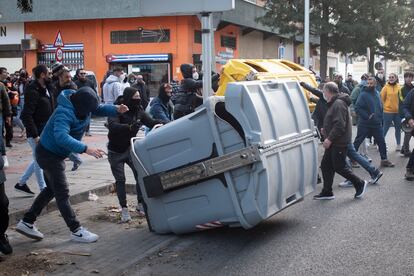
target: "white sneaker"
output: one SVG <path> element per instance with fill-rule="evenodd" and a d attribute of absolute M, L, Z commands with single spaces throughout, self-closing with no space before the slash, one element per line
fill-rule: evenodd
<path fill-rule="evenodd" d="M 353 185 L 351 181 L 347 180 L 344 181 L 339 184 L 339 187 L 344 188 L 354 187 L 353 186 Z"/>
<path fill-rule="evenodd" d="M 37 228 L 34 224 L 27 223 L 22 220 L 20 220 L 16 227 L 16 231 L 32 239 L 38 240 L 42 240 L 44 237 L 44 236 Z"/>
<path fill-rule="evenodd" d="M 96 242 L 99 238 L 99 236 L 89 231 L 85 228 L 84 227 L 80 227 L 77 231 L 71 233 L 71 239 L 74 241 L 85 243 L 89 243 Z"/>
<path fill-rule="evenodd" d="M 138 216 L 141 217 L 145 217 L 146 214 L 145 213 L 144 208 L 142 204 L 143 203 L 138 203 L 136 207 L 136 211 Z"/>
<path fill-rule="evenodd" d="M 131 221 L 131 217 L 129 213 L 128 208 L 124 208 L 126 207 L 122 208 L 121 215 L 121 222 L 125 223 L 126 222 Z"/>
<path fill-rule="evenodd" d="M 9 163 L 8 159 L 6 155 L 4 155 L 2 156 L 4 163 L 4 168 L 8 168 L 9 167 Z"/>

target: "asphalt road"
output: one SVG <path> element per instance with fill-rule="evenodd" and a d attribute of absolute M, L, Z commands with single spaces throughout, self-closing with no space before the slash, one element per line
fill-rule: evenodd
<path fill-rule="evenodd" d="M 310 275 L 414 275 L 414 236 L 413 232 L 414 206 L 414 183 L 404 180 L 405 165 L 408 159 L 401 157 L 395 151 L 395 143 L 389 142 L 389 158 L 396 163 L 397 167 L 384 169 L 384 175 L 378 185 L 370 186 L 362 200 L 354 200 L 354 188 L 339 188 L 337 184 L 343 179 L 336 176 L 334 187 L 335 201 L 314 201 L 311 194 L 302 202 L 284 210 L 250 230 L 237 229 L 221 229 L 182 236 L 165 249 L 150 256 L 131 267 L 127 275 Z M 374 163 L 379 164 L 379 155 L 375 149 L 369 149 L 370 155 L 374 158 Z M 362 177 L 368 177 L 367 173 L 357 168 L 356 173 Z M 318 185 L 316 193 L 320 191 L 322 185 Z M 391 128 L 389 136 L 395 132 Z"/>

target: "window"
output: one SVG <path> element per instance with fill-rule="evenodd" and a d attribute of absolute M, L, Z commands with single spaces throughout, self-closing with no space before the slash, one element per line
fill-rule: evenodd
<path fill-rule="evenodd" d="M 228 36 L 221 36 L 221 46 L 224 47 L 229 48 L 236 49 L 237 42 L 236 37 Z"/>
<path fill-rule="evenodd" d="M 68 67 L 69 69 L 74 70 L 85 67 L 84 66 L 84 51 L 64 51 L 63 53 L 63 57 L 62 64 Z M 43 64 L 47 66 L 49 66 L 54 63 L 56 59 L 55 54 L 55 52 L 40 52 L 42 53 L 38 53 L 38 64 Z"/>
<path fill-rule="evenodd" d="M 200 30 L 196 30 L 194 33 L 194 43 L 196 43 L 201 44 L 202 42 L 202 32 Z"/>
<path fill-rule="evenodd" d="M 111 44 L 117 44 L 138 43 L 149 43 L 170 42 L 170 30 L 127 30 L 123 31 L 111 31 Z"/>

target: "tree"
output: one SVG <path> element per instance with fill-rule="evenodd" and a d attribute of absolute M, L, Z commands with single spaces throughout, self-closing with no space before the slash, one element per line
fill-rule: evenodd
<path fill-rule="evenodd" d="M 27 13 L 32 12 L 33 5 L 32 0 L 17 0 L 17 8 L 23 13 Z"/>
<path fill-rule="evenodd" d="M 310 14 L 311 34 L 315 35 L 320 37 L 320 53 L 321 57 L 320 72 L 322 80 L 326 77 L 327 69 L 327 54 L 329 49 L 351 55 L 366 55 L 367 48 L 371 49 L 371 55 L 380 54 L 391 59 L 396 59 L 410 56 L 412 49 L 409 47 L 414 28 L 412 12 L 410 0 L 336 0 L 312 0 Z M 289 34 L 293 36 L 303 34 L 304 0 L 267 0 L 266 5 L 266 14 L 258 20 L 264 24 L 278 29 L 281 34 Z M 370 60 L 373 69 L 373 56 Z M 380 40 L 386 42 L 381 44 Z"/>

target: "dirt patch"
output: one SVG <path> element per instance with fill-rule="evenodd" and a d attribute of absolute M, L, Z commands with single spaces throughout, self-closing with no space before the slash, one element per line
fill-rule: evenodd
<path fill-rule="evenodd" d="M 24 275 L 35 275 L 33 274 L 42 275 L 55 271 L 57 266 L 74 264 L 67 255 L 67 254 L 46 249 L 42 250 L 38 250 L 25 255 L 0 256 L 0 267 L 1 275 L 7 276 Z"/>
<path fill-rule="evenodd" d="M 119 224 L 124 225 L 125 229 L 136 228 L 142 228 L 146 227 L 146 219 L 136 211 L 136 206 L 130 205 L 128 207 L 131 218 L 131 222 L 123 223 L 121 221 L 121 209 L 116 206 L 108 206 L 103 208 L 103 210 L 92 216 L 88 219 L 94 222 L 107 222 Z"/>

